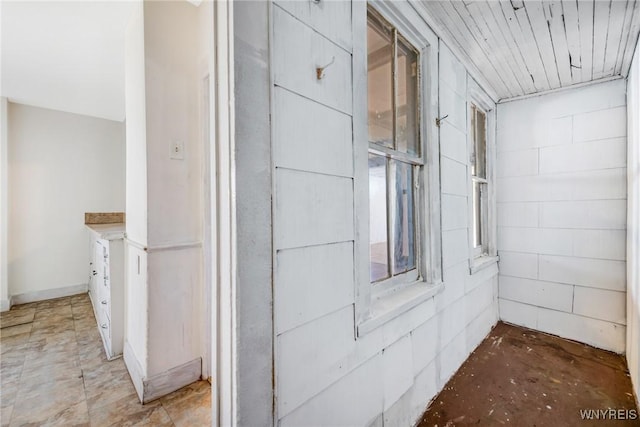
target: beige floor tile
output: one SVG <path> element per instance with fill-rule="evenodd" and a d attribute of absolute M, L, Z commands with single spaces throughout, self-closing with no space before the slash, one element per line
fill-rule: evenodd
<path fill-rule="evenodd" d="M 0 313 L 0 327 L 2 329 L 18 325 L 29 323 L 33 321 L 36 310 L 35 308 L 27 308 L 25 309 L 14 309 L 4 312 Z"/>
<path fill-rule="evenodd" d="M 61 297 L 63 298 L 49 299 L 51 300 L 40 301 L 36 303 L 36 307 L 38 310 L 64 306 L 71 306 L 71 297 Z"/>
<path fill-rule="evenodd" d="M 159 401 L 151 402 L 145 405 L 140 404 L 138 400 L 133 398 L 135 396 L 127 396 L 116 401 L 99 407 L 90 409 L 91 427 L 114 426 L 173 426 L 170 418 L 162 406 Z"/>
<path fill-rule="evenodd" d="M 30 334 L 33 326 L 31 322 L 23 324 L 12 326 L 0 329 L 0 339 L 4 339 L 6 338 L 24 334 Z"/>
<path fill-rule="evenodd" d="M 122 359 L 107 360 L 90 301 L 87 294 L 23 305 L 14 309 L 33 312 L 32 323 L 5 327 L 0 333 L 2 387 L 0 387 L 0 402 L 2 406 L 2 426 L 154 426 L 193 426 L 210 425 L 211 397 L 209 384 L 205 382 L 196 383 L 157 401 L 141 405 Z M 14 315 L 18 319 L 30 319 Z"/>
<path fill-rule="evenodd" d="M 19 379 L 11 382 L 7 381 L 2 381 L 2 387 L 0 387 L 0 407 L 3 408 L 9 407 L 13 407 L 18 393 L 19 383 Z"/>
<path fill-rule="evenodd" d="M 8 406 L 0 408 L 0 426 L 3 427 L 9 426 L 10 421 L 12 412 L 13 410 L 13 406 L 11 405 L 12 406 Z"/>
<path fill-rule="evenodd" d="M 211 385 L 206 381 L 199 381 L 161 398 L 162 405 L 167 411 L 172 420 L 177 427 L 206 426 L 211 426 Z"/>
<path fill-rule="evenodd" d="M 21 383 L 14 406 L 12 418 L 11 422 L 11 426 L 17 426 L 31 423 L 37 425 L 41 425 L 49 419 L 57 417 L 62 413 L 75 406 L 84 402 L 86 407 L 85 394 L 81 377 L 68 379 L 46 382 Z"/>

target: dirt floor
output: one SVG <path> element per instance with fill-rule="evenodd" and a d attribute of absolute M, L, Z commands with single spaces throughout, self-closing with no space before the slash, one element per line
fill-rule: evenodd
<path fill-rule="evenodd" d="M 602 350 L 535 331 L 502 323 L 498 323 L 489 335 L 471 355 L 431 404 L 418 426 L 422 427 L 479 426 L 536 426 L 565 427 L 591 425 L 596 426 L 640 426 L 640 414 L 634 398 L 624 356 Z"/>

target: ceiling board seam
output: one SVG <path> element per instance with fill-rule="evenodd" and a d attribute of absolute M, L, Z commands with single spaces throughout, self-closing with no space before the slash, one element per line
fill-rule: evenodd
<path fill-rule="evenodd" d="M 530 27 L 528 27 L 530 33 L 536 46 L 536 55 L 532 55 L 537 59 L 533 62 L 539 62 L 539 68 L 544 79 L 540 84 L 542 84 L 540 90 L 544 90 L 545 81 L 547 88 L 551 87 L 547 74 L 535 37 Z M 516 26 L 523 40 L 525 39 L 525 32 L 518 16 L 514 11 L 513 5 L 506 5 L 506 3 L 499 2 L 500 5 L 504 4 L 506 6 L 500 8 L 503 15 L 508 22 L 510 21 L 506 14 L 504 7 L 510 8 L 509 10 L 515 19 L 513 25 Z M 514 40 L 523 59 L 526 63 L 529 56 L 524 54 L 517 40 Z M 532 77 L 535 89 L 539 90 L 535 79 Z M 512 29 L 510 24 L 509 26 L 510 31 L 515 39 L 516 35 Z"/>
<path fill-rule="evenodd" d="M 590 86 L 609 82 L 623 79 L 624 77 L 617 75 L 615 76 L 611 76 L 605 77 L 595 80 L 588 81 L 558 88 L 554 88 L 547 90 L 530 94 L 523 95 L 509 98 L 500 99 L 497 103 L 499 104 L 522 100 L 531 98 L 565 91 L 569 90 L 582 88 Z"/>
<path fill-rule="evenodd" d="M 633 9 L 631 15 L 628 34 L 623 55 L 622 55 L 619 73 L 625 76 L 628 74 L 631 60 L 635 51 L 636 44 L 639 36 L 638 29 L 640 17 L 640 6 L 638 0 L 635 0 Z M 626 61 L 630 62 L 625 66 Z M 634 38 L 635 33 L 635 40 L 631 40 Z"/>
<path fill-rule="evenodd" d="M 456 58 L 459 61 L 463 64 L 470 77 L 477 81 L 481 81 L 480 85 L 487 91 L 492 99 L 496 102 L 500 99 L 495 86 L 479 69 L 476 64 L 462 47 L 453 34 L 437 19 L 434 13 L 431 12 L 421 3 L 411 3 L 412 7 L 431 28 L 437 36 L 440 42 L 444 43 Z"/>
<path fill-rule="evenodd" d="M 507 28 L 508 35 L 502 30 L 502 26 L 499 21 L 499 17 L 496 16 L 489 0 L 486 0 L 486 8 L 493 19 L 512 57 L 517 65 L 517 70 L 515 70 L 520 72 L 520 78 L 524 80 L 525 87 L 523 89 L 526 94 L 536 90 L 535 89 L 534 79 L 531 78 L 532 75 L 526 63 L 522 58 L 514 38 L 506 21 L 504 21 Z M 515 51 L 512 46 L 516 46 Z M 487 21 L 488 27 L 490 25 Z M 522 67 L 524 66 L 524 73 Z M 529 81 L 530 77 L 532 81 Z M 502 8 L 500 8 L 501 12 Z"/>
<path fill-rule="evenodd" d="M 525 13 L 527 17 L 527 20 L 531 29 L 532 35 L 536 43 L 536 46 L 542 60 L 549 84 L 549 87 L 552 88 L 554 86 L 551 80 L 549 73 L 554 70 L 548 70 L 547 64 L 546 64 L 543 55 L 542 57 L 541 41 L 539 41 L 533 26 L 531 18 L 528 10 L 525 4 L 523 2 L 524 9 L 523 7 Z M 558 75 L 558 84 L 560 83 Z"/>
<path fill-rule="evenodd" d="M 458 15 L 469 32 L 471 36 L 476 42 L 487 58 L 492 57 L 485 50 L 477 39 L 473 32 L 469 27 L 466 21 L 462 16 L 459 11 L 455 8 L 454 4 L 450 4 L 450 5 Z M 506 88 L 508 93 L 512 96 L 512 93 L 509 84 L 507 84 L 502 75 L 496 67 L 496 65 L 490 59 L 489 62 L 502 83 Z"/>
<path fill-rule="evenodd" d="M 521 93 L 525 93 L 526 92 L 520 83 L 519 79 L 516 72 L 512 67 L 509 61 L 501 61 L 498 59 L 499 62 L 505 62 L 512 75 L 513 75 L 513 79 L 519 88 Z M 472 20 L 478 29 L 480 35 L 483 35 L 482 29 L 475 17 L 471 12 L 463 1 L 463 4 Z M 485 18 L 484 18 L 480 12 L 480 17 L 484 21 L 488 31 L 492 38 L 497 44 L 497 38 L 494 33 L 489 26 Z"/>
<path fill-rule="evenodd" d="M 621 35 L 621 40 L 618 44 L 618 49 L 616 55 L 615 65 L 614 70 L 614 74 L 620 74 L 620 70 L 622 65 L 623 58 L 626 47 L 628 41 L 634 4 L 634 0 L 628 0 L 626 6 Z M 623 44 L 622 39 L 626 39 Z M 628 11 L 631 7 L 631 12 Z"/>

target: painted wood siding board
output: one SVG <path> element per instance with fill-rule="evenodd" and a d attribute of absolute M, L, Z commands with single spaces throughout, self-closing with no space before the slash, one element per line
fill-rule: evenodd
<path fill-rule="evenodd" d="M 572 69 L 570 60 L 565 28 L 565 24 L 563 11 L 561 3 L 556 1 L 545 1 L 543 4 L 543 11 L 547 20 L 550 35 L 552 42 L 553 51 L 555 56 L 561 83 L 562 86 L 567 86 L 573 83 L 572 76 Z"/>
<path fill-rule="evenodd" d="M 581 71 L 582 77 L 582 81 L 591 81 L 593 70 L 593 21 L 594 1 L 577 1 L 580 39 L 580 52 L 582 68 Z"/>
<path fill-rule="evenodd" d="M 584 81 L 582 75 L 582 64 L 579 27 L 578 2 L 575 0 L 562 0 L 562 10 L 564 18 L 564 27 L 570 59 L 572 82 L 574 84 L 579 83 Z"/>
<path fill-rule="evenodd" d="M 604 76 L 604 66 L 607 43 L 607 36 L 609 24 L 609 18 L 610 10 L 609 1 L 595 1 L 593 21 L 594 28 L 593 61 L 593 68 L 592 79 L 598 79 Z"/>
<path fill-rule="evenodd" d="M 350 116 L 298 95 L 283 88 L 274 87 L 274 107 L 278 114 L 274 115 L 274 160 L 276 167 L 284 167 L 292 169 L 309 171 L 353 178 L 352 120 Z"/>
<path fill-rule="evenodd" d="M 483 9 L 485 20 L 490 28 L 493 27 L 498 29 L 516 64 L 516 68 L 520 82 L 526 93 L 533 93 L 537 90 L 534 82 L 533 71 L 530 69 L 523 56 L 521 50 L 511 29 L 510 25 L 505 16 L 499 2 L 488 1 Z"/>
<path fill-rule="evenodd" d="M 496 55 L 494 48 L 488 45 L 486 39 L 475 20 L 474 17 L 467 8 L 464 2 L 446 2 L 445 7 L 451 8 L 451 13 L 456 14 L 462 22 L 464 26 L 481 48 L 482 52 L 486 55 L 495 71 L 505 83 L 508 93 L 513 96 L 523 92 L 518 82 L 516 77 L 508 64 L 502 59 L 500 55 Z"/>
<path fill-rule="evenodd" d="M 353 277 L 354 260 L 353 255 L 353 241 L 334 244 L 292 249 L 278 251 L 276 257 L 277 269 L 275 275 L 274 304 L 276 332 L 279 335 L 303 324 L 321 317 L 353 303 L 354 296 Z"/>
<path fill-rule="evenodd" d="M 322 34 L 349 52 L 352 52 L 352 31 L 351 6 L 350 2 L 344 1 L 323 1 L 316 3 L 309 1 L 278 0 L 274 2 L 283 9 L 318 32 Z"/>
<path fill-rule="evenodd" d="M 352 114 L 352 94 L 351 55 L 328 39 L 292 16 L 276 5 L 273 9 L 274 40 L 273 67 L 274 83 L 287 89 L 347 114 Z M 317 79 L 316 68 L 329 64 L 333 60 L 332 65 L 326 70 L 324 78 Z"/>
<path fill-rule="evenodd" d="M 547 73 L 550 83 L 550 88 L 552 89 L 561 87 L 561 81 L 557 65 L 550 33 L 548 23 L 544 13 L 541 1 L 530 1 L 524 3 L 524 7 L 515 12 L 518 14 L 526 14 L 530 24 Z"/>
<path fill-rule="evenodd" d="M 521 55 L 532 75 L 534 80 L 534 85 L 537 91 L 542 91 L 550 89 L 550 83 L 545 70 L 543 62 L 529 23 L 525 16 L 524 22 L 521 22 L 519 17 L 515 13 L 513 8 L 509 2 L 491 2 L 493 8 L 499 8 L 508 24 L 510 31 L 514 38 Z"/>
<path fill-rule="evenodd" d="M 607 37 L 603 70 L 603 76 L 609 76 L 614 74 L 619 49 L 622 39 L 622 34 L 627 6 L 627 2 L 623 0 L 624 1 L 612 1 L 611 6 L 611 10 L 609 18 L 609 23 Z"/>
<path fill-rule="evenodd" d="M 353 189 L 353 179 L 277 168 L 276 173 L 276 208 L 274 237 L 276 249 L 283 249 L 349 241 L 354 240 Z"/>
<path fill-rule="evenodd" d="M 478 64 L 478 68 L 482 70 L 485 77 L 497 92 L 499 98 L 508 97 L 510 93 L 506 85 L 484 53 L 481 47 L 464 26 L 459 27 L 460 23 L 451 17 L 447 9 L 448 4 L 439 2 L 423 2 L 423 4 L 428 11 L 436 16 L 436 18 L 441 22 L 443 27 L 457 43 L 461 47 L 463 52 L 467 53 L 472 63 Z M 483 72 L 487 69 L 492 69 L 491 73 Z M 458 15 L 453 12 L 455 17 Z"/>

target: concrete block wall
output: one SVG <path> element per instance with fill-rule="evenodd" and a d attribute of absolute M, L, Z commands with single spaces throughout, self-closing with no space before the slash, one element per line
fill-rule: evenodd
<path fill-rule="evenodd" d="M 498 246 L 500 258 L 499 294 L 500 316 L 503 320 L 621 353 L 625 347 L 626 299 L 626 134 L 625 80 L 617 80 L 576 89 L 498 104 L 497 175 Z"/>
<path fill-rule="evenodd" d="M 497 264 L 470 276 L 468 260 L 468 171 L 466 103 L 467 95 L 467 72 L 444 45 L 440 47 L 440 104 L 448 106 L 451 119 L 443 123 L 440 134 L 442 186 L 443 291 L 365 335 L 355 338 L 354 309 L 355 300 L 354 263 L 355 222 L 353 153 L 357 142 L 353 140 L 352 52 L 366 47 L 356 44 L 365 37 L 352 34 L 352 6 L 351 2 L 322 2 L 319 7 L 307 3 L 278 1 L 272 5 L 273 57 L 273 138 L 274 214 L 273 221 L 274 263 L 275 396 L 278 426 L 319 425 L 412 425 L 428 404 L 497 322 Z M 309 70 L 333 57 L 335 61 L 320 83 Z M 355 2 L 353 9 L 366 14 L 365 3 Z M 435 110 L 427 120 L 435 120 Z"/>

